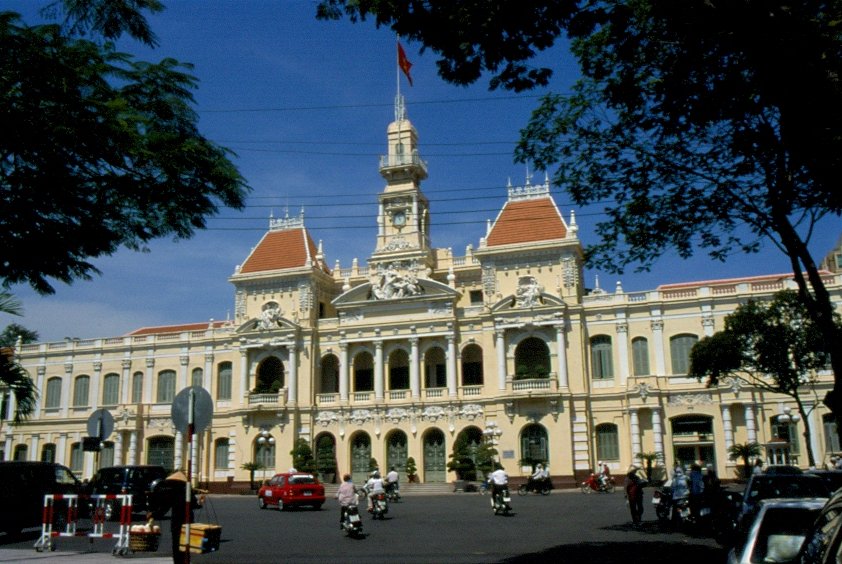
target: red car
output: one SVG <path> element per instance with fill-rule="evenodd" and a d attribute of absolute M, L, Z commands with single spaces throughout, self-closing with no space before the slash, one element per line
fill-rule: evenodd
<path fill-rule="evenodd" d="M 258 489 L 258 502 L 261 509 L 276 505 L 279 511 L 289 507 L 311 506 L 318 511 L 325 502 L 325 488 L 314 475 L 307 473 L 279 473 L 274 476 Z"/>

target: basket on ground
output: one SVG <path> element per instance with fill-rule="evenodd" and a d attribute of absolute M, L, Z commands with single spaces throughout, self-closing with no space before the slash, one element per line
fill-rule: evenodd
<path fill-rule="evenodd" d="M 134 552 L 155 552 L 158 550 L 161 533 L 157 532 L 129 532 L 129 549 Z"/>

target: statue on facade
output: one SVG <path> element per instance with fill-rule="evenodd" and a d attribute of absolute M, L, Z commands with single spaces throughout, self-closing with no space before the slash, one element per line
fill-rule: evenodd
<path fill-rule="evenodd" d="M 533 276 L 522 276 L 519 280 L 519 284 L 516 291 L 515 302 L 515 306 L 521 308 L 531 307 L 543 303 L 541 296 L 543 288 Z"/>
<path fill-rule="evenodd" d="M 418 295 L 422 293 L 423 289 L 419 283 L 416 276 L 410 273 L 405 276 L 399 274 L 395 268 L 391 267 L 380 276 L 378 281 L 372 282 L 372 299 L 379 300 L 400 298 Z"/>
<path fill-rule="evenodd" d="M 273 329 L 279 327 L 282 316 L 282 310 L 275 304 L 273 304 L 263 309 L 257 322 L 257 328 L 263 330 Z"/>

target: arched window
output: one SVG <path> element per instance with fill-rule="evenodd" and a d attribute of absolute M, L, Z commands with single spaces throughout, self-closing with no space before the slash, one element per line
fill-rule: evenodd
<path fill-rule="evenodd" d="M 147 464 L 158 465 L 162 466 L 166 469 L 174 469 L 174 441 L 173 437 L 159 436 L 148 439 L 147 460 Z"/>
<path fill-rule="evenodd" d="M 135 372 L 132 377 L 132 388 L 131 401 L 135 404 L 139 404 L 143 402 L 143 372 Z"/>
<path fill-rule="evenodd" d="M 172 403 L 175 396 L 176 374 L 174 370 L 164 370 L 158 373 L 157 397 L 156 399 L 157 403 Z"/>
<path fill-rule="evenodd" d="M 620 459 L 619 449 L 618 430 L 617 425 L 608 423 L 597 425 L 596 430 L 596 448 L 597 458 L 601 460 L 615 461 Z"/>
<path fill-rule="evenodd" d="M 354 392 L 373 391 L 373 360 L 371 354 L 367 352 L 361 352 L 354 357 L 353 365 L 354 373 Z"/>
<path fill-rule="evenodd" d="M 424 354 L 425 378 L 425 388 L 443 388 L 447 386 L 447 379 L 445 357 L 443 349 L 439 347 L 432 347 Z"/>
<path fill-rule="evenodd" d="M 550 361 L 549 348 L 543 340 L 535 337 L 529 337 L 520 342 L 517 346 L 515 352 L 515 379 L 527 379 L 548 378 L 550 371 Z"/>
<path fill-rule="evenodd" d="M 56 462 L 56 445 L 51 443 L 47 443 L 42 446 L 41 455 L 40 461 L 52 463 Z"/>
<path fill-rule="evenodd" d="M 398 349 L 389 354 L 389 390 L 405 390 L 409 388 L 409 359 L 405 350 Z"/>
<path fill-rule="evenodd" d="M 87 407 L 89 403 L 89 393 L 90 377 L 86 375 L 81 375 L 75 378 L 74 382 L 73 403 L 73 407 Z"/>
<path fill-rule="evenodd" d="M 102 404 L 105 406 L 113 406 L 119 404 L 119 382 L 120 376 L 115 373 L 108 373 L 103 380 L 103 387 Z"/>
<path fill-rule="evenodd" d="M 838 429 L 835 416 L 832 414 L 824 414 L 822 417 L 824 436 L 825 448 L 826 453 L 840 453 L 840 445 Z"/>
<path fill-rule="evenodd" d="M 648 344 L 647 339 L 643 337 L 637 337 L 632 340 L 633 372 L 634 376 L 645 376 L 650 375 Z"/>
<path fill-rule="evenodd" d="M 462 352 L 462 386 L 481 385 L 484 383 L 484 379 L 482 353 L 482 348 L 478 345 L 472 344 L 465 347 Z"/>
<path fill-rule="evenodd" d="M 319 389 L 318 393 L 337 393 L 339 380 L 339 360 L 334 354 L 327 354 L 322 358 L 321 365 L 321 376 L 319 384 Z"/>
<path fill-rule="evenodd" d="M 14 447 L 13 461 L 26 461 L 27 459 L 28 449 L 27 445 L 23 444 L 19 444 Z"/>
<path fill-rule="evenodd" d="M 214 450 L 214 466 L 216 470 L 225 470 L 229 469 L 229 438 L 220 438 L 215 441 Z"/>
<path fill-rule="evenodd" d="M 45 409 L 56 409 L 61 407 L 61 396 L 62 382 L 60 377 L 53 377 L 48 379 L 46 388 Z"/>
<path fill-rule="evenodd" d="M 613 379 L 613 354 L 611 337 L 606 335 L 599 335 L 591 338 L 590 342 L 591 348 L 592 373 L 594 380 L 602 380 Z"/>
<path fill-rule="evenodd" d="M 191 373 L 191 386 L 199 387 L 203 387 L 203 368 L 194 368 Z"/>
<path fill-rule="evenodd" d="M 255 393 L 278 393 L 284 386 L 284 367 L 282 361 L 278 358 L 274 356 L 269 356 L 258 364 Z"/>
<path fill-rule="evenodd" d="M 692 348 L 698 340 L 697 335 L 685 334 L 674 336 L 670 338 L 670 347 L 672 370 L 672 374 L 687 374 L 689 371 L 689 364 L 690 352 Z"/>
<path fill-rule="evenodd" d="M 527 466 L 539 463 L 549 464 L 549 454 L 547 433 L 544 427 L 538 424 L 531 424 L 524 427 L 521 435 L 521 466 Z"/>
<path fill-rule="evenodd" d="M 219 400 L 231 400 L 232 376 L 232 362 L 222 362 L 217 365 L 217 381 L 216 398 Z"/>

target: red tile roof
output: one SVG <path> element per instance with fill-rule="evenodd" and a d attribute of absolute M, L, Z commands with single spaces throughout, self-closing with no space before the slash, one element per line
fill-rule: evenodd
<path fill-rule="evenodd" d="M 139 336 L 156 334 L 189 332 L 206 330 L 211 324 L 213 328 L 218 328 L 222 327 L 228 323 L 227 321 L 215 321 L 211 322 L 194 323 L 166 326 L 148 327 L 137 329 L 127 334 L 127 336 Z"/>
<path fill-rule="evenodd" d="M 317 247 L 305 228 L 291 229 L 267 232 L 258 245 L 250 254 L 239 271 L 243 274 L 303 267 L 307 265 L 309 260 L 315 261 Z"/>
<path fill-rule="evenodd" d="M 566 238 L 567 228 L 552 199 L 548 197 L 539 198 L 507 202 L 494 223 L 486 241 L 488 247 Z"/>

